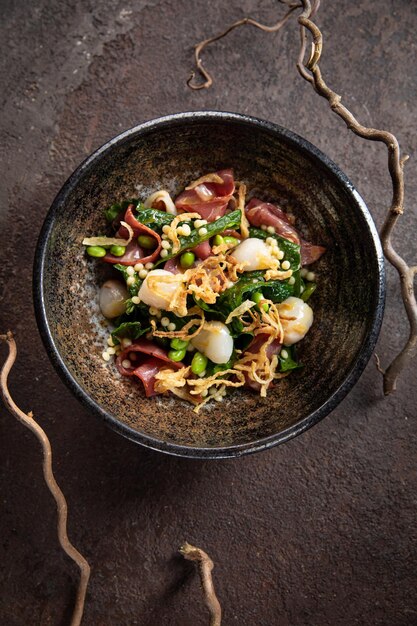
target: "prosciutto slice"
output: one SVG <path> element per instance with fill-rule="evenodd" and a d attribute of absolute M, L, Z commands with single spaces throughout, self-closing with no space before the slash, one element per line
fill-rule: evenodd
<path fill-rule="evenodd" d="M 297 244 L 300 244 L 300 237 L 296 229 L 291 225 L 285 212 L 279 207 L 273 204 L 262 201 L 256 198 L 252 198 L 246 208 L 246 215 L 250 224 L 257 227 L 264 225 L 274 227 L 277 234 Z"/>
<path fill-rule="evenodd" d="M 134 265 L 139 262 L 144 263 L 155 261 L 159 255 L 161 248 L 161 239 L 158 233 L 147 226 L 141 223 L 134 217 L 132 209 L 135 205 L 129 205 L 124 216 L 124 220 L 133 229 L 134 237 L 127 247 L 124 255 L 120 257 L 107 253 L 103 260 L 109 263 L 125 265 Z M 137 241 L 137 237 L 144 234 L 153 237 L 156 242 L 156 247 L 150 255 L 140 247 Z M 121 226 L 115 236 L 128 239 L 129 233 L 125 227 Z"/>
<path fill-rule="evenodd" d="M 123 350 L 116 360 L 116 365 L 120 373 L 125 376 L 136 376 L 142 381 L 147 398 L 157 394 L 154 389 L 156 373 L 166 364 L 175 369 L 179 369 L 184 366 L 182 362 L 175 362 L 169 359 L 166 351 L 162 348 L 145 339 L 141 339 L 137 340 Z M 131 367 L 127 368 L 123 366 L 123 361 L 127 359 L 131 361 Z M 131 352 L 138 356 L 135 360 L 129 358 Z"/>
<path fill-rule="evenodd" d="M 245 352 L 254 354 L 258 353 L 261 347 L 265 342 L 267 340 L 268 336 L 264 334 L 258 334 L 252 341 L 247 348 Z M 277 354 L 280 350 L 282 345 L 278 339 L 276 339 L 270 343 L 267 348 L 266 353 L 270 360 L 274 354 Z M 244 372 L 246 382 L 246 386 L 255 390 L 258 391 L 260 390 L 261 386 L 257 381 L 252 380 L 247 372 Z"/>
<path fill-rule="evenodd" d="M 175 200 L 175 205 L 177 210 L 198 213 L 201 217 L 209 222 L 215 221 L 216 217 L 220 217 L 224 215 L 228 204 L 235 190 L 234 178 L 232 169 L 225 169 L 214 173 L 221 178 L 222 182 L 215 183 L 213 182 L 201 183 L 192 189 L 183 191 Z"/>
<path fill-rule="evenodd" d="M 326 249 L 322 246 L 315 245 L 302 239 L 299 233 L 291 224 L 285 212 L 279 207 L 273 204 L 262 201 L 256 198 L 252 198 L 246 208 L 246 215 L 250 224 L 257 227 L 264 225 L 274 227 L 277 234 L 301 246 L 301 265 L 308 265 L 318 260 L 324 253 Z"/>
<path fill-rule="evenodd" d="M 197 258 L 201 260 L 204 260 L 211 256 L 212 256 L 212 250 L 209 241 L 204 241 L 196 246 L 192 251 L 196 254 Z"/>

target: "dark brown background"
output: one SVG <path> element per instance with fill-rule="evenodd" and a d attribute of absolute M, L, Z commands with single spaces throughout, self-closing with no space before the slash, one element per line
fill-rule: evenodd
<path fill-rule="evenodd" d="M 91 626 L 158 625 L 195 626 L 208 623 L 193 569 L 176 556 L 176 548 L 185 538 L 206 548 L 216 562 L 215 579 L 227 624 L 312 626 L 364 624 L 398 626 L 417 625 L 416 492 L 416 363 L 405 373 L 394 396 L 383 399 L 380 378 L 372 362 L 343 404 L 318 426 L 285 446 L 235 462 L 191 462 L 148 452 L 114 434 L 79 406 L 52 370 L 38 336 L 31 303 L 31 268 L 37 235 L 52 198 L 78 163 L 105 140 L 138 122 L 170 112 L 209 108 L 244 112 L 275 121 L 303 135 L 334 159 L 354 181 L 380 225 L 390 195 L 384 148 L 354 138 L 295 72 L 298 37 L 294 22 L 283 33 L 268 35 L 249 28 L 233 34 L 204 57 L 217 76 L 212 90 L 190 92 L 184 83 L 192 64 L 192 44 L 248 13 L 271 22 L 282 8 L 270 0 L 193 2 L 148 0 L 104 1 L 3 0 L 0 33 L 1 126 L 1 275 L 4 297 L 0 306 L 1 328 L 16 330 L 20 353 L 12 378 L 12 392 L 24 410 L 32 409 L 52 440 L 56 476 L 69 501 L 69 535 L 91 562 L 92 572 L 84 623 Z M 409 260 L 416 259 L 416 198 L 417 98 L 416 51 L 417 3 L 409 0 L 325 0 L 318 19 L 326 40 L 322 67 L 329 82 L 364 123 L 393 130 L 412 159 L 407 168 L 407 210 L 395 238 Z M 67 624 L 77 572 L 56 544 L 54 506 L 42 480 L 39 449 L 32 436 L 2 409 L 0 424 L 0 624 L 7 626 Z M 396 276 L 388 269 L 388 305 L 378 352 L 385 363 L 403 342 L 406 333 Z"/>

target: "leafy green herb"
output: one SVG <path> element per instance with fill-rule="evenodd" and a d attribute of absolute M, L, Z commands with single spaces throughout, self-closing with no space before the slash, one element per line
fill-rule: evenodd
<path fill-rule="evenodd" d="M 279 356 L 279 365 L 280 363 L 279 371 L 284 372 L 290 371 L 304 367 L 296 360 L 296 356 L 295 347 L 292 346 L 288 347 L 284 347 Z M 284 350 L 288 354 L 285 358 L 281 355 Z"/>
<path fill-rule="evenodd" d="M 151 208 L 145 208 L 141 203 L 137 208 L 137 213 L 136 217 L 140 223 L 150 226 L 154 231 L 161 233 L 163 225 L 168 225 L 174 220 L 174 216 L 166 212 Z"/>
<path fill-rule="evenodd" d="M 115 344 L 118 344 L 122 338 L 129 338 L 133 341 L 137 339 L 145 333 L 149 331 L 151 327 L 143 327 L 139 321 L 132 322 L 125 322 L 119 325 L 111 334 L 113 340 Z"/>

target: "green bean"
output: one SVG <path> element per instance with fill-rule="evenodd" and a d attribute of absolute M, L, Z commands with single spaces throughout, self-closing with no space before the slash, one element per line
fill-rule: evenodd
<path fill-rule="evenodd" d="M 191 267 L 194 263 L 195 259 L 195 254 L 192 252 L 186 252 L 181 255 L 180 260 L 180 264 L 183 269 L 187 269 Z"/>
<path fill-rule="evenodd" d="M 143 248 L 148 250 L 153 249 L 156 247 L 156 241 L 153 237 L 146 235 L 140 235 L 138 238 L 138 244 Z"/>
<path fill-rule="evenodd" d="M 251 295 L 252 300 L 259 306 L 257 306 L 258 310 L 260 310 L 260 306 L 259 305 L 261 301 L 265 299 L 263 294 L 261 293 L 263 292 L 256 292 Z M 269 310 L 269 306 L 265 301 L 262 305 L 262 309 L 266 312 Z"/>
<path fill-rule="evenodd" d="M 183 340 L 177 338 L 173 338 L 170 343 L 170 347 L 175 350 L 183 350 L 187 348 L 189 344 L 189 341 Z"/>
<path fill-rule="evenodd" d="M 117 245 L 112 245 L 110 248 L 110 253 L 115 256 L 120 257 L 124 255 L 126 250 L 127 249 L 123 246 Z"/>
<path fill-rule="evenodd" d="M 99 258 L 104 257 L 106 254 L 106 250 L 104 247 L 98 246 L 88 246 L 86 250 L 88 255 L 92 257 Z"/>
<path fill-rule="evenodd" d="M 308 300 L 315 290 L 317 286 L 315 282 L 309 282 L 308 284 L 307 282 L 304 290 L 300 296 L 301 299 L 305 302 Z"/>
<path fill-rule="evenodd" d="M 193 357 L 191 364 L 191 370 L 194 374 L 198 375 L 204 372 L 207 366 L 208 360 L 206 356 L 199 352 L 196 352 Z"/>
<path fill-rule="evenodd" d="M 176 362 L 180 362 L 185 356 L 186 352 L 185 348 L 181 350 L 171 350 L 168 352 L 168 356 L 172 361 Z"/>

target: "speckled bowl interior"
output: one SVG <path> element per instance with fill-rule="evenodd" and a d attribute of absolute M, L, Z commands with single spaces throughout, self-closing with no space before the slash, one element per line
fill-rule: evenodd
<path fill-rule="evenodd" d="M 263 121 L 233 114 L 203 112 L 176 115 L 150 122 L 128 131 L 101 148 L 82 164 L 59 193 L 47 217 L 39 240 L 34 273 L 35 306 L 40 330 L 49 354 L 61 375 L 80 399 L 122 434 L 147 446 L 176 454 L 201 457 L 233 456 L 275 445 L 301 432 L 329 413 L 355 383 L 369 358 L 378 334 L 383 311 L 384 288 L 382 255 L 375 228 L 363 201 L 340 170 L 312 145 L 284 129 Z M 140 382 L 120 377 L 114 365 L 105 363 L 101 356 L 109 330 L 98 308 L 98 287 L 113 270 L 86 257 L 81 241 L 82 237 L 106 231 L 103 208 L 112 203 L 133 196 L 144 196 L 157 189 L 166 188 L 175 194 L 200 174 L 231 166 L 237 179 L 245 182 L 250 193 L 278 203 L 295 214 L 298 227 L 309 241 L 327 246 L 327 252 L 314 267 L 318 280 L 318 288 L 311 300 L 315 315 L 314 326 L 300 346 L 299 355 L 304 367 L 276 384 L 264 400 L 249 390 L 237 390 L 225 401 L 207 406 L 197 415 L 187 403 L 169 397 L 145 398 Z"/>

